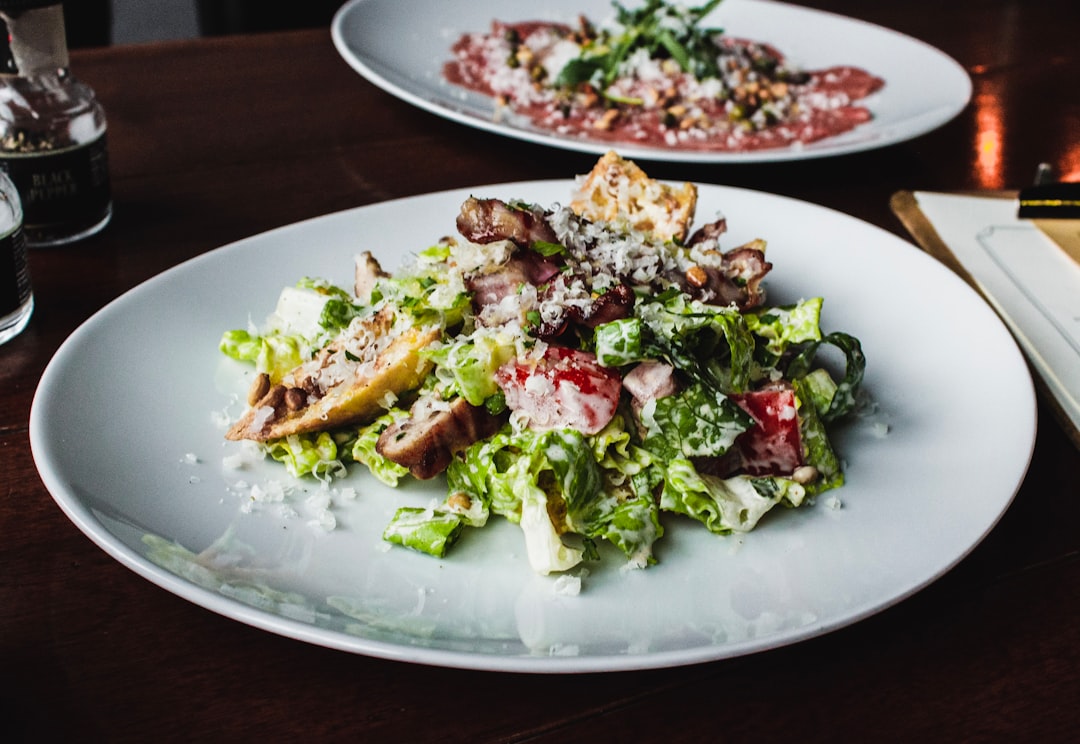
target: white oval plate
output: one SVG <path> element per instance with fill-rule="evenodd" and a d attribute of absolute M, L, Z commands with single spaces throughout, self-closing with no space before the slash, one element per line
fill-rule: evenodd
<path fill-rule="evenodd" d="M 1031 378 L 1012 338 L 987 305 L 955 275 L 905 241 L 856 219 L 805 202 L 735 188 L 701 186 L 698 216 L 703 223 L 722 209 L 730 224 L 729 247 L 762 235 L 774 268 L 767 285 L 772 303 L 824 295 L 824 327 L 858 335 L 869 358 L 865 384 L 880 410 L 841 429 L 834 440 L 847 466 L 848 484 L 811 507 L 774 511 L 748 536 L 720 538 L 686 519 L 668 518 L 655 567 L 629 572 L 616 554 L 590 566 L 578 597 L 558 593 L 556 579 L 530 573 L 519 528 L 497 517 L 483 530 L 468 531 L 444 561 L 390 546 L 379 535 L 398 505 L 424 506 L 445 494 L 443 481 L 393 490 L 380 485 L 358 466 L 330 492 L 338 528 L 328 532 L 310 523 L 320 514 L 318 483 L 291 481 L 278 464 L 258 460 L 238 469 L 225 461 L 243 449 L 223 439 L 222 411 L 238 414 L 251 371 L 216 350 L 222 331 L 264 320 L 282 287 L 312 275 L 350 286 L 353 254 L 370 248 L 388 269 L 451 231 L 461 202 L 469 195 L 520 198 L 547 205 L 566 200 L 573 183 L 544 181 L 470 188 L 389 202 L 321 217 L 239 241 L 170 269 L 111 302 L 69 337 L 46 368 L 32 406 L 29 438 L 44 483 L 68 517 L 107 553 L 148 580 L 207 609 L 266 630 L 321 645 L 372 656 L 446 666 L 521 672 L 585 672 L 675 666 L 747 654 L 817 636 L 882 610 L 943 575 L 984 537 L 1007 508 L 1025 473 L 1034 441 L 1036 408 Z M 271 495 L 277 483 L 293 489 L 279 502 L 251 501 L 252 485 Z"/>
<path fill-rule="evenodd" d="M 872 121 L 847 133 L 802 146 L 745 152 L 707 152 L 617 144 L 620 153 L 633 159 L 717 163 L 744 163 L 796 160 L 841 155 L 887 146 L 920 136 L 950 121 L 968 104 L 972 90 L 970 78 L 958 63 L 930 45 L 885 28 L 830 13 L 766 0 L 725 0 L 708 18 L 709 25 L 720 26 L 733 36 L 768 42 L 805 70 L 844 64 L 861 67 L 885 80 L 885 87 L 864 101 L 875 117 Z M 492 20 L 519 21 L 538 19 L 574 23 L 581 12 L 598 21 L 614 15 L 609 0 L 552 0 L 539 5 L 532 0 L 500 0 L 496 2 L 426 2 L 422 0 L 351 0 L 338 11 L 331 25 L 333 43 L 346 62 L 370 82 L 417 107 L 466 125 L 523 140 L 575 151 L 602 153 L 612 148 L 611 142 L 561 136 L 534 126 L 520 116 L 496 120 L 493 99 L 446 83 L 441 66 L 451 58 L 450 47 L 463 32 L 487 31 Z"/>

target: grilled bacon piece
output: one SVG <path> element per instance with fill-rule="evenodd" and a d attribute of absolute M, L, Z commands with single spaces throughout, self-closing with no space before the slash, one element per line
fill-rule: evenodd
<path fill-rule="evenodd" d="M 504 297 L 517 293 L 522 284 L 542 285 L 559 273 L 559 266 L 535 252 L 529 251 L 516 251 L 507 262 L 494 271 L 473 274 L 465 278 L 466 287 L 473 295 L 473 307 L 478 312 L 487 305 L 499 303 Z"/>
<path fill-rule="evenodd" d="M 712 222 L 706 224 L 695 230 L 686 243 L 687 247 L 692 247 L 706 241 L 710 241 L 716 243 L 721 235 L 726 232 L 727 227 L 726 222 L 726 218 L 720 218 Z"/>
<path fill-rule="evenodd" d="M 417 479 L 430 479 L 441 473 L 448 467 L 454 456 L 475 442 L 493 435 L 501 427 L 503 419 L 490 413 L 487 409 L 469 404 L 464 398 L 455 398 L 447 408 L 433 409 L 429 408 L 420 413 L 414 405 L 414 415 L 389 427 L 380 434 L 376 444 L 376 452 L 407 469 Z"/>
<path fill-rule="evenodd" d="M 536 207 L 511 206 L 499 199 L 479 199 L 470 196 L 463 204 L 456 222 L 459 233 L 471 242 L 485 244 L 502 240 L 509 240 L 521 248 L 527 248 L 537 241 L 557 243 L 558 239 L 547 221 L 543 211 Z"/>
<path fill-rule="evenodd" d="M 633 409 L 637 413 L 650 401 L 674 394 L 678 389 L 674 374 L 674 367 L 664 362 L 647 360 L 640 363 L 627 373 L 623 379 L 623 387 L 631 396 Z"/>
<path fill-rule="evenodd" d="M 636 296 L 629 286 L 620 284 L 596 297 L 588 307 L 582 308 L 575 306 L 566 307 L 557 319 L 543 323 L 536 329 L 537 336 L 546 341 L 556 339 L 568 330 L 572 324 L 595 328 L 601 324 L 628 317 L 632 314 Z M 558 291 L 553 285 L 548 292 Z"/>
<path fill-rule="evenodd" d="M 765 260 L 763 249 L 743 246 L 724 253 L 722 268 L 724 281 L 723 286 L 726 293 L 731 294 L 732 289 L 736 290 L 734 301 L 741 312 L 758 306 L 765 300 L 765 294 L 759 284 L 772 267 L 772 263 Z"/>
<path fill-rule="evenodd" d="M 713 305 L 735 305 L 741 312 L 760 306 L 765 298 L 765 291 L 760 285 L 764 277 L 772 269 L 772 264 L 764 259 L 763 241 L 754 241 L 726 252 L 720 257 L 719 266 L 699 264 L 691 268 L 684 277 L 677 278 L 681 289 L 694 298 Z"/>
<path fill-rule="evenodd" d="M 371 294 L 379 279 L 389 277 L 388 273 L 384 271 L 376 258 L 369 251 L 365 251 L 355 257 L 354 280 L 354 294 L 361 302 L 370 303 Z"/>
<path fill-rule="evenodd" d="M 629 317 L 632 313 L 636 295 L 628 285 L 619 284 L 596 298 L 594 302 L 580 318 L 574 318 L 588 327 L 595 328 L 602 324 Z"/>

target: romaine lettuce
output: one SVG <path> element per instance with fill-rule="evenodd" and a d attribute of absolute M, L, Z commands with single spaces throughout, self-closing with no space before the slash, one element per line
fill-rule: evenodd
<path fill-rule="evenodd" d="M 289 372 L 304 361 L 304 354 L 309 352 L 309 346 L 305 340 L 297 336 L 276 334 L 266 335 L 256 335 L 244 330 L 232 330 L 224 333 L 219 344 L 219 349 L 230 358 L 254 363 L 257 372 L 268 374 L 272 383 L 277 383 Z"/>
<path fill-rule="evenodd" d="M 316 434 L 294 434 L 284 438 L 267 442 L 264 447 L 271 458 L 284 464 L 288 472 L 295 477 L 311 474 L 321 478 L 341 474 L 345 466 L 339 459 L 337 443 L 331 434 L 323 431 Z"/>
<path fill-rule="evenodd" d="M 780 357 L 791 345 L 821 340 L 820 317 L 822 305 L 822 297 L 802 301 L 794 305 L 769 308 L 761 311 L 743 314 L 750 331 L 766 341 L 765 349 L 774 359 Z"/>
<path fill-rule="evenodd" d="M 832 396 L 827 410 L 821 412 L 821 419 L 827 423 L 850 413 L 857 405 L 856 396 L 864 377 L 866 361 L 858 339 L 848 334 L 840 332 L 834 332 L 824 336 L 820 341 L 808 343 L 789 363 L 786 370 L 786 376 L 790 379 L 801 379 L 811 372 L 814 359 L 821 345 L 826 344 L 834 346 L 845 355 L 845 369 L 844 374 Z"/>
<path fill-rule="evenodd" d="M 352 459 L 366 466 L 375 478 L 389 486 L 396 487 L 402 478 L 409 473 L 407 468 L 384 457 L 376 451 L 376 444 L 380 434 L 389 426 L 407 418 L 409 412 L 396 408 L 378 418 L 370 424 L 360 429 L 351 449 Z"/>
<path fill-rule="evenodd" d="M 604 366 L 621 366 L 646 359 L 660 359 L 668 362 L 696 380 L 703 381 L 723 392 L 737 392 L 745 389 L 751 380 L 755 369 L 753 356 L 755 341 L 743 316 L 733 307 L 710 306 L 679 293 L 666 293 L 646 300 L 639 298 L 633 318 L 614 321 L 597 327 L 595 337 L 597 357 Z"/>
<path fill-rule="evenodd" d="M 815 494 L 843 485 L 844 477 L 841 464 L 833 449 L 818 409 L 813 401 L 806 382 L 809 377 L 794 381 L 798 402 L 798 416 L 800 427 L 800 437 L 802 442 L 806 464 L 816 468 L 819 477 L 806 485 L 808 492 Z"/>
<path fill-rule="evenodd" d="M 521 511 L 519 525 L 523 532 L 527 555 L 531 567 L 535 572 L 545 575 L 555 571 L 565 571 L 579 564 L 584 559 L 584 549 L 567 545 L 562 539 L 551 513 L 550 497 L 544 490 L 525 478 L 519 484 L 521 491 Z"/>
<path fill-rule="evenodd" d="M 477 406 L 483 405 L 488 398 L 500 392 L 493 376 L 498 368 L 515 357 L 516 350 L 513 338 L 506 334 L 498 334 L 482 329 L 466 338 L 448 344 L 427 353 L 437 366 L 436 374 L 441 378 L 446 377 L 450 382 L 450 387 L 442 393 L 448 399 L 457 393 L 471 404 Z"/>
<path fill-rule="evenodd" d="M 397 510 L 393 518 L 384 530 L 383 540 L 438 557 L 443 557 L 448 549 L 459 537 L 465 522 L 460 515 L 449 512 L 411 507 L 402 507 Z"/>
<path fill-rule="evenodd" d="M 641 420 L 647 430 L 643 446 L 664 459 L 721 456 L 731 447 L 737 437 L 753 424 L 753 419 L 736 404 L 721 393 L 700 383 L 696 383 L 675 394 L 649 401 L 640 412 Z"/>
<path fill-rule="evenodd" d="M 670 461 L 666 465 L 666 483 L 660 502 L 661 509 L 686 515 L 702 523 L 713 533 L 747 532 L 753 529 L 764 514 L 783 501 L 800 504 L 806 492 L 801 485 L 785 478 L 739 476 L 723 479 L 699 473 L 688 459 Z"/>

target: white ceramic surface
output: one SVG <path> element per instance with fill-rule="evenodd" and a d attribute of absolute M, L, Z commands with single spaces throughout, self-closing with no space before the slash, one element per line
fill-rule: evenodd
<path fill-rule="evenodd" d="M 762 193 L 715 186 L 701 186 L 698 215 L 703 223 L 722 210 L 729 222 L 728 248 L 760 235 L 768 239 L 770 301 L 780 303 L 818 294 L 825 296 L 823 326 L 859 336 L 869 361 L 864 385 L 879 408 L 839 430 L 834 441 L 847 467 L 848 484 L 809 508 L 774 511 L 748 536 L 719 538 L 685 519 L 668 518 L 655 567 L 627 572 L 616 554 L 589 568 L 578 597 L 558 593 L 555 579 L 530 573 L 518 528 L 497 517 L 484 530 L 468 531 L 444 561 L 385 545 L 380 532 L 399 504 L 422 506 L 443 495 L 443 481 L 388 490 L 358 467 L 329 491 L 337 527 L 331 533 L 310 524 L 319 514 L 319 483 L 293 483 L 281 503 L 251 502 L 251 488 L 290 480 L 271 462 L 225 463 L 243 448 L 223 440 L 222 412 L 238 414 L 251 371 L 216 350 L 222 331 L 265 318 L 282 288 L 303 276 L 319 276 L 349 286 L 354 253 L 370 248 L 388 268 L 452 231 L 459 205 L 468 195 L 519 198 L 546 205 L 567 200 L 570 180 L 478 187 L 379 204 L 322 217 L 242 240 L 170 269 L 113 301 L 72 334 L 48 365 L 35 396 L 29 427 L 33 454 L 44 483 L 69 518 L 110 556 L 161 587 L 213 611 L 279 634 L 346 651 L 412 662 L 480 669 L 562 673 L 675 666 L 747 654 L 823 634 L 884 609 L 940 577 L 982 540 L 1010 503 L 1029 462 L 1036 424 L 1033 382 L 1012 338 L 988 306 L 958 278 L 913 246 L 878 228 L 822 207 Z"/>
<path fill-rule="evenodd" d="M 743 163 L 794 160 L 840 155 L 887 146 L 920 136 L 948 122 L 966 106 L 972 91 L 970 78 L 959 64 L 938 50 L 918 40 L 884 28 L 834 14 L 767 0 L 726 0 L 707 18 L 708 25 L 721 27 L 734 36 L 769 42 L 804 70 L 844 64 L 861 67 L 885 79 L 885 88 L 863 101 L 875 116 L 871 122 L 847 133 L 804 146 L 747 152 L 710 153 L 678 149 L 618 145 L 621 154 L 641 160 Z M 539 5 L 531 0 L 502 0 L 495 2 L 427 2 L 423 0 L 351 0 L 338 11 L 331 26 L 333 43 L 346 62 L 370 82 L 414 105 L 460 123 L 523 140 L 583 152 L 603 153 L 611 148 L 611 143 L 559 136 L 537 128 L 519 116 L 495 120 L 492 99 L 449 84 L 442 78 L 442 65 L 451 58 L 450 47 L 462 33 L 488 30 L 492 20 L 517 21 L 539 19 L 575 23 L 580 12 L 597 21 L 614 15 L 609 0 L 551 0 Z"/>

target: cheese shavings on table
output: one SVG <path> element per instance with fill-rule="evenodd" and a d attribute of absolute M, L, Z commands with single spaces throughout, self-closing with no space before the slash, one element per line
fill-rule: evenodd
<path fill-rule="evenodd" d="M 923 248 L 950 266 L 987 299 L 1010 329 L 1042 384 L 1070 438 L 1080 447 L 1080 265 L 1033 221 L 1018 219 L 1018 201 L 1013 195 L 970 195 L 914 191 L 897 193 L 891 202 L 894 211 Z M 987 374 L 992 374 L 994 360 L 987 360 Z"/>

